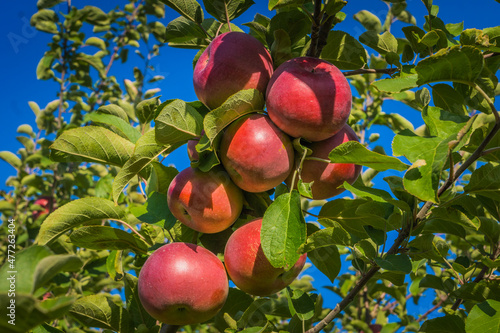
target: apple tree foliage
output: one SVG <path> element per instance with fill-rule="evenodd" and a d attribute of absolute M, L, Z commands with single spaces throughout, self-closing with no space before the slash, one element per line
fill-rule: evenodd
<path fill-rule="evenodd" d="M 96 6 L 75 7 L 70 1 L 39 0 L 30 24 L 53 37 L 35 70 L 38 79 L 57 83 L 53 101 L 44 106 L 28 102 L 36 117 L 36 130 L 26 124 L 18 127 L 20 151 L 0 151 L 0 158 L 16 170 L 5 182 L 11 190 L 2 192 L 0 294 L 2 315 L 9 304 L 9 263 L 16 265 L 16 326 L 9 324 L 7 315 L 0 318 L 1 332 L 172 332 L 182 329 L 187 332 L 369 332 L 382 325 L 382 332 L 500 332 L 500 134 L 500 117 L 493 101 L 500 92 L 497 75 L 500 65 L 500 26 L 483 29 L 463 29 L 463 23 L 443 22 L 439 15 L 439 1 L 421 0 L 428 15 L 417 20 L 407 9 L 406 0 L 388 0 L 385 20 L 364 9 L 353 16 L 366 30 L 357 39 L 342 30 L 347 1 L 269 0 L 270 18 L 255 12 L 254 20 L 238 26 L 230 22 L 252 7 L 252 0 L 132 0 L 106 13 Z M 331 201 L 310 201 L 308 183 L 291 192 L 284 184 L 266 193 L 246 194 L 245 208 L 236 225 L 263 215 L 262 245 L 270 262 L 277 267 L 292 265 L 301 253 L 307 252 L 310 262 L 332 282 L 326 288 L 313 282 L 307 271 L 287 289 L 270 297 L 252 297 L 232 287 L 225 307 L 212 321 L 189 327 L 163 327 L 145 312 L 137 297 L 137 274 L 150 253 L 168 241 L 195 242 L 221 255 L 228 233 L 199 235 L 176 221 L 166 206 L 166 189 L 178 170 L 170 165 L 169 154 L 191 139 L 201 137 L 197 149 L 201 157 L 196 166 L 205 171 L 220 163 L 216 152 L 221 133 L 228 124 L 243 115 L 265 109 L 263 96 L 252 90 L 239 91 L 218 108 L 210 111 L 200 101 L 161 100 L 158 88 L 146 89 L 164 77 L 154 74 L 153 59 L 166 47 L 198 49 L 197 57 L 218 33 L 247 30 L 270 50 L 275 67 L 292 58 L 307 55 L 325 59 L 344 71 L 354 93 L 350 124 L 360 137 L 360 142 L 347 142 L 331 151 L 330 161 L 363 165 L 363 175 L 340 196 Z M 417 127 L 398 113 L 384 113 L 384 102 L 391 100 L 411 106 L 424 125 Z M 393 130 L 392 153 L 378 145 L 374 124 Z M 15 262 L 9 254 L 9 218 L 15 219 Z M 142 67 L 125 67 L 132 51 L 144 61 Z M 129 78 L 122 81 L 112 74 L 117 63 L 122 63 Z M 296 139 L 294 146 L 307 159 L 307 142 Z M 330 309 L 323 302 L 334 293 L 341 301 Z M 175 11 L 180 16 L 170 22 L 164 22 L 165 11 Z M 405 24 L 400 32 L 390 28 L 397 19 Z"/>

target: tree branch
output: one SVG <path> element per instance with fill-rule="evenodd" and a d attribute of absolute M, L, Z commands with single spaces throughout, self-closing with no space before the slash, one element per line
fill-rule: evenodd
<path fill-rule="evenodd" d="M 314 57 L 317 51 L 317 48 L 319 35 L 321 16 L 321 0 L 315 0 L 314 3 L 314 11 L 311 32 L 311 42 L 308 50 L 306 55 Z"/>
<path fill-rule="evenodd" d="M 344 72 L 343 73 L 344 76 L 349 76 L 361 74 L 385 74 L 392 75 L 400 70 L 397 68 L 386 68 L 384 69 L 361 69 Z"/>

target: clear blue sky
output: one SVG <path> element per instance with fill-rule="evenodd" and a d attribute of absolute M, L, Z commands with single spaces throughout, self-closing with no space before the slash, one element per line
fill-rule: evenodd
<path fill-rule="evenodd" d="M 31 124 L 36 130 L 35 117 L 28 105 L 28 101 L 36 101 L 42 108 L 49 102 L 57 98 L 57 84 L 47 81 L 36 81 L 36 67 L 45 50 L 50 38 L 49 34 L 34 30 L 29 24 L 30 17 L 36 12 L 36 1 L 19 0 L 4 2 L 0 15 L 1 35 L 0 44 L 1 83 L 0 87 L 1 114 L 3 118 L 0 124 L 1 141 L 0 150 L 17 151 L 22 145 L 15 139 L 17 126 L 26 123 Z M 192 59 L 197 51 L 164 47 L 161 51 L 161 56 L 154 59 L 153 64 L 156 68 L 154 75 L 163 75 L 166 79 L 158 84 L 147 88 L 160 87 L 162 99 L 179 98 L 187 101 L 196 100 L 192 84 Z M 464 22 L 464 27 L 481 29 L 499 25 L 500 4 L 494 0 L 435 0 L 434 4 L 440 6 L 439 16 L 446 23 Z M 347 15 L 346 20 L 335 28 L 349 33 L 356 38 L 364 31 L 363 27 L 353 19 L 353 15 L 362 9 L 368 9 L 383 21 L 387 11 L 386 4 L 378 0 L 350 0 L 344 11 Z M 422 123 L 419 113 L 397 102 L 387 102 L 384 106 L 384 113 L 400 113 L 418 125 Z M 252 20 L 256 12 L 268 16 L 272 16 L 267 9 L 267 1 L 256 0 L 257 4 L 250 8 L 248 12 L 234 22 L 239 25 Z M 114 0 L 106 1 L 89 1 L 73 0 L 71 4 L 80 8 L 86 5 L 95 5 L 107 10 L 127 2 Z M 417 19 L 417 25 L 422 26 L 426 10 L 421 0 L 408 0 L 408 9 Z M 181 148 L 167 160 L 175 164 L 180 169 L 184 168 L 188 162 L 185 150 Z M 132 77 L 130 62 L 126 67 L 114 66 L 110 72 L 121 80 Z M 6 189 L 4 180 L 15 171 L 6 163 L 0 160 L 0 189 Z M 373 131 L 383 133 L 380 144 L 384 144 L 386 151 L 390 154 L 392 137 L 389 131 L 375 127 Z M 307 272 L 315 277 L 318 286 L 328 285 L 329 281 L 312 268 Z M 430 306 L 432 295 L 421 300 L 422 307 L 411 309 L 418 313 L 424 313 Z M 396 23 L 390 31 L 398 37 L 403 37 L 401 27 L 407 24 Z M 179 14 L 167 8 L 167 17 L 161 21 L 165 25 Z M 337 299 L 329 298 L 327 304 L 332 307 Z M 331 292 L 323 291 L 324 296 L 332 296 Z M 131 57 L 131 63 L 138 61 L 138 57 Z"/>

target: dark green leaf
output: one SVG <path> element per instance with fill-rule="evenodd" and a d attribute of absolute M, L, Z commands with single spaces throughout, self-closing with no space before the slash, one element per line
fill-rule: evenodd
<path fill-rule="evenodd" d="M 333 245 L 328 246 L 323 246 L 312 250 L 308 252 L 308 257 L 317 269 L 323 273 L 333 284 L 333 282 L 340 272 L 341 266 L 341 260 L 339 252 L 337 246 Z"/>
<path fill-rule="evenodd" d="M 396 255 L 389 254 L 383 258 L 375 258 L 375 262 L 382 268 L 386 270 L 392 271 L 401 272 L 408 274 L 412 271 L 412 266 L 411 261 L 408 256 L 404 254 L 400 254 Z"/>
<path fill-rule="evenodd" d="M 292 46 L 294 45 L 305 37 L 311 31 L 311 21 L 310 16 L 301 9 L 297 8 L 287 9 L 281 10 L 272 18 L 267 29 L 267 39 L 269 45 L 272 45 L 272 39 L 276 30 L 281 29 L 287 32 L 290 38 Z"/>
<path fill-rule="evenodd" d="M 464 321 L 460 316 L 456 315 L 444 315 L 446 316 L 428 320 L 423 323 L 419 331 L 419 332 L 434 333 L 466 333 Z"/>
<path fill-rule="evenodd" d="M 465 115 L 467 111 L 465 107 L 465 102 L 464 97 L 449 85 L 445 84 L 437 84 L 432 86 L 432 95 L 435 106 L 456 114 L 461 115 Z"/>
<path fill-rule="evenodd" d="M 333 64 L 340 69 L 346 70 L 351 69 L 358 69 L 363 67 L 367 62 L 366 52 L 363 46 L 353 37 L 342 31 L 330 31 L 327 39 L 327 43 L 321 53 L 320 58 L 325 60 Z"/>
<path fill-rule="evenodd" d="M 487 197 L 500 201 L 500 165 L 485 164 L 481 167 L 477 169 L 472 173 L 470 181 L 464 188 L 465 193 L 471 193 L 480 194 Z"/>
<path fill-rule="evenodd" d="M 58 274 L 61 272 L 79 272 L 83 265 L 83 263 L 79 256 L 67 254 L 61 254 L 59 255 L 52 255 L 45 257 L 38 262 L 35 269 L 33 277 L 33 287 L 32 291 L 35 292 L 39 288 L 43 286 Z"/>
<path fill-rule="evenodd" d="M 287 287 L 287 296 L 289 308 L 292 315 L 296 315 L 302 320 L 307 320 L 311 319 L 314 315 L 315 310 L 315 306 L 314 302 L 309 295 L 300 289 L 295 289 L 293 290 L 289 287 Z"/>

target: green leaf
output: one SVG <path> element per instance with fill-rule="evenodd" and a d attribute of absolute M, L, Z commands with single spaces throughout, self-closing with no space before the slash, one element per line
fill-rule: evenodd
<path fill-rule="evenodd" d="M 61 272 L 79 272 L 83 265 L 83 263 L 79 256 L 74 255 L 64 254 L 59 255 L 52 255 L 45 257 L 39 261 L 34 272 L 33 279 L 33 283 L 34 281 L 32 292 L 34 292 L 39 288 L 43 286 L 58 274 Z"/>
<path fill-rule="evenodd" d="M 463 116 L 448 112 L 436 107 L 429 106 L 424 108 L 422 112 L 422 116 L 429 132 L 430 136 L 435 136 L 443 139 L 447 139 L 451 136 L 456 137 L 459 132 L 466 125 L 470 118 L 467 116 Z"/>
<path fill-rule="evenodd" d="M 354 37 L 342 31 L 331 31 L 328 35 L 327 42 L 320 55 L 320 58 L 325 60 L 331 63 L 340 69 L 345 70 L 362 68 L 367 62 L 366 50 L 364 48 Z"/>
<path fill-rule="evenodd" d="M 15 294 L 16 316 L 15 325 L 9 324 L 10 317 L 5 315 L 0 318 L 0 329 L 2 332 L 17 333 L 23 333 L 28 332 L 37 326 L 46 322 L 50 322 L 55 319 L 63 317 L 69 310 L 75 298 L 66 296 L 56 298 L 52 298 L 42 302 L 39 301 L 33 296 L 19 292 Z M 3 309 L 7 309 L 11 304 L 12 297 L 7 294 L 9 293 L 0 294 L 0 305 Z"/>
<path fill-rule="evenodd" d="M 127 160 L 131 157 L 134 147 L 133 143 L 103 127 L 91 126 L 85 126 L 64 131 L 54 142 L 50 147 L 51 151 L 51 158 L 57 161 L 65 161 L 80 162 L 85 161 L 94 162 L 119 166 L 123 166 Z"/>
<path fill-rule="evenodd" d="M 88 327 L 96 327 L 113 330 L 119 332 L 133 332 L 131 324 L 131 319 L 128 314 L 124 314 L 125 310 L 114 303 L 103 294 L 98 294 L 81 297 L 74 303 L 70 310 L 70 314 Z"/>
<path fill-rule="evenodd" d="M 32 16 L 30 20 L 30 24 L 39 30 L 45 32 L 54 34 L 58 34 L 58 27 L 56 23 L 60 20 L 57 15 L 53 10 L 45 9 L 41 9 Z"/>
<path fill-rule="evenodd" d="M 482 53 L 476 48 L 469 46 L 453 46 L 449 48 L 440 50 L 433 55 L 420 61 L 415 68 L 418 75 L 417 83 L 419 86 L 433 82 L 448 81 L 458 82 L 468 84 L 473 84 L 478 77 L 482 70 L 484 61 Z"/>
<path fill-rule="evenodd" d="M 304 2 L 304 0 L 270 0 L 268 4 L 268 8 L 270 11 L 289 6 L 301 7 Z"/>
<path fill-rule="evenodd" d="M 495 166 L 490 163 L 488 163 L 475 170 L 472 174 L 469 183 L 464 188 L 465 193 L 471 193 L 480 194 L 487 197 L 500 201 L 500 165 L 495 165 Z"/>
<path fill-rule="evenodd" d="M 173 216 L 168 207 L 167 202 L 167 198 L 166 193 L 152 192 L 149 196 L 147 200 L 143 205 L 139 206 L 131 207 L 131 211 L 140 221 L 151 224 L 154 224 L 166 229 L 170 229 L 174 226 L 177 219 Z"/>
<path fill-rule="evenodd" d="M 107 226 L 85 226 L 74 230 L 68 239 L 74 244 L 79 247 L 90 249 L 101 250 L 105 249 L 112 250 L 128 250 L 130 249 L 136 252 L 146 254 L 149 244 L 144 240 L 135 235 L 119 229 Z"/>
<path fill-rule="evenodd" d="M 155 120 L 155 136 L 157 141 L 165 145 L 181 144 L 186 142 L 190 139 L 197 137 L 201 133 L 203 118 L 194 107 L 183 101 L 178 99 L 165 102 L 158 106 L 157 110 L 158 114 Z"/>
<path fill-rule="evenodd" d="M 396 255 L 390 254 L 382 258 L 379 257 L 374 259 L 378 266 L 386 270 L 400 272 L 408 274 L 412 271 L 412 266 L 411 261 L 407 255 L 403 254 L 398 254 Z"/>
<path fill-rule="evenodd" d="M 478 282 L 468 282 L 452 292 L 452 296 L 458 298 L 465 300 L 471 300 L 480 303 L 484 302 L 489 299 L 491 300 L 500 301 L 500 283 L 497 281 L 487 281 L 483 280 Z"/>
<path fill-rule="evenodd" d="M 21 167 L 22 166 L 22 162 L 20 158 L 16 155 L 13 153 L 9 151 L 1 151 L 0 154 L 0 159 L 1 159 L 8 163 L 12 166 L 17 169 Z"/>
<path fill-rule="evenodd" d="M 195 0 L 160 0 L 165 4 L 176 11 L 183 16 L 194 22 L 199 23 L 203 23 L 203 11 L 199 3 Z"/>
<path fill-rule="evenodd" d="M 428 234 L 419 236 L 414 239 L 407 245 L 410 250 L 409 255 L 415 262 L 422 259 L 429 259 L 441 262 L 444 260 L 442 258 L 447 256 L 449 246 L 440 238 L 432 234 Z"/>
<path fill-rule="evenodd" d="M 447 221 L 458 224 L 464 227 L 473 229 L 478 230 L 480 226 L 480 222 L 477 217 L 471 219 L 465 214 L 464 214 L 459 206 L 456 207 L 453 206 L 449 207 L 437 207 L 432 210 L 431 214 L 426 222 L 427 223 L 431 221 L 438 220 L 434 222 L 437 223 L 444 221 Z"/>
<path fill-rule="evenodd" d="M 91 37 L 90 37 L 85 41 L 85 45 L 92 46 L 94 46 L 102 50 L 102 51 L 106 51 L 106 44 L 104 40 L 100 38 L 93 36 Z"/>
<path fill-rule="evenodd" d="M 436 84 L 432 86 L 432 95 L 435 106 L 443 109 L 450 112 L 460 115 L 465 115 L 467 111 L 465 105 L 465 101 L 463 96 L 452 87 L 446 84 Z"/>
<path fill-rule="evenodd" d="M 307 293 L 300 289 L 295 289 L 293 290 L 289 287 L 286 288 L 287 294 L 288 304 L 290 311 L 292 315 L 297 315 L 300 320 L 307 320 L 311 319 L 314 315 L 315 311 L 315 305 L 312 299 Z"/>
<path fill-rule="evenodd" d="M 428 320 L 423 323 L 419 331 L 419 332 L 434 333 L 466 333 L 464 321 L 460 316 L 456 315 L 444 315 L 446 316 Z"/>
<path fill-rule="evenodd" d="M 139 298 L 138 291 L 138 278 L 126 272 L 124 276 L 125 288 L 125 294 L 126 308 L 131 317 L 135 327 L 136 327 L 142 324 L 149 328 L 153 328 L 156 324 L 156 320 L 149 315 L 142 305 Z"/>
<path fill-rule="evenodd" d="M 309 259 L 319 271 L 321 271 L 333 284 L 333 282 L 340 272 L 341 268 L 341 260 L 339 252 L 337 246 L 333 245 L 328 246 L 323 246 L 312 250 L 308 252 L 308 257 Z"/>
<path fill-rule="evenodd" d="M 89 197 L 72 201 L 62 206 L 49 215 L 42 224 L 35 243 L 43 245 L 52 243 L 58 237 L 65 232 L 76 227 L 88 222 L 104 220 L 126 221 L 126 213 L 120 206 L 116 206 L 113 202 L 105 199 Z"/>
<path fill-rule="evenodd" d="M 465 329 L 467 333 L 500 333 L 500 301 L 492 300 L 486 300 L 485 302 L 475 305 L 470 312 L 466 320 Z"/>
<path fill-rule="evenodd" d="M 38 263 L 44 258 L 51 256 L 53 253 L 47 247 L 34 245 L 26 248 L 16 253 L 15 258 L 15 263 L 13 264 L 8 262 L 0 268 L 0 292 L 8 292 L 10 288 L 10 279 L 12 272 L 17 272 L 17 277 L 15 282 L 16 288 L 15 287 L 16 293 L 30 293 L 33 291 L 34 281 L 34 276 Z"/>
<path fill-rule="evenodd" d="M 401 223 L 395 223 L 389 218 L 394 212 L 394 206 L 391 204 L 373 201 L 365 199 L 338 199 L 333 201 L 328 202 L 322 206 L 319 215 L 322 219 L 318 220 L 327 228 L 333 226 L 328 222 L 332 220 L 340 224 L 345 230 L 361 239 L 370 238 L 364 226 L 369 225 L 376 229 L 389 231 L 399 227 Z"/>
<path fill-rule="evenodd" d="M 396 156 L 405 155 L 413 164 L 405 174 L 403 183 L 406 190 L 413 195 L 425 201 L 438 202 L 437 193 L 441 172 L 447 159 L 448 149 L 448 142 L 452 139 L 444 140 L 438 137 L 421 137 L 408 130 L 405 130 L 398 133 L 394 139 L 393 144 L 393 151 Z"/>
<path fill-rule="evenodd" d="M 274 34 L 274 41 L 271 47 L 271 55 L 273 60 L 273 64 L 276 68 L 288 60 L 292 59 L 294 57 L 292 51 L 290 38 L 285 30 L 279 29 L 274 31 L 273 36 Z"/>
<path fill-rule="evenodd" d="M 274 31 L 281 29 L 287 32 L 290 38 L 292 46 L 296 44 L 310 33 L 312 23 L 309 15 L 303 10 L 299 8 L 292 8 L 294 7 L 281 10 L 272 18 L 267 28 L 267 41 L 269 45 L 272 45 L 272 39 L 274 35 Z"/>
<path fill-rule="evenodd" d="M 208 45 L 208 41 L 204 41 L 207 37 L 203 30 L 197 24 L 190 20 L 182 16 L 175 19 L 168 24 L 165 31 L 164 42 L 170 43 L 174 43 L 179 44 L 185 42 L 192 42 L 193 40 L 198 41 L 194 44 L 204 45 Z"/>
<path fill-rule="evenodd" d="M 252 89 L 242 90 L 229 97 L 219 108 L 215 109 L 206 115 L 203 121 L 203 126 L 205 133 L 212 143 L 213 143 L 217 135 L 233 121 L 242 116 L 251 113 L 263 110 L 264 102 L 264 97 L 258 90 Z"/>
<path fill-rule="evenodd" d="M 159 104 L 159 96 L 158 96 L 145 100 L 144 100 L 138 103 L 136 107 L 136 115 L 141 124 L 145 124 L 150 122 L 154 119 L 156 114 L 156 110 Z"/>
<path fill-rule="evenodd" d="M 238 17 L 242 14 L 251 6 L 256 3 L 252 0 L 202 0 L 205 6 L 205 10 L 219 21 L 227 24 L 227 20 L 231 21 Z"/>
<path fill-rule="evenodd" d="M 176 149 L 180 144 L 172 145 L 167 144 L 163 145 L 160 145 L 156 142 L 155 131 L 151 130 L 145 134 L 137 141 L 132 157 L 125 163 L 116 176 L 113 185 L 113 199 L 116 203 L 121 193 L 131 180 L 145 169 L 151 162 L 155 161 L 160 154 L 168 153 Z"/>
<path fill-rule="evenodd" d="M 288 268 L 293 266 L 300 257 L 298 250 L 301 245 L 305 242 L 306 236 L 306 224 L 302 212 L 300 202 L 300 194 L 295 190 L 290 193 L 286 193 L 279 196 L 267 209 L 263 217 L 261 233 L 261 243 L 264 254 L 273 266 L 278 268 L 283 267 Z"/>
<path fill-rule="evenodd" d="M 337 222 L 331 220 L 329 221 L 319 221 L 323 225 L 330 225 L 332 226 L 320 230 L 315 232 L 308 236 L 307 240 L 302 249 L 302 252 L 309 252 L 315 249 L 323 247 L 328 247 L 332 245 L 336 245 L 351 246 L 351 237 L 349 233 Z"/>
<path fill-rule="evenodd" d="M 51 68 L 54 61 L 56 57 L 54 53 L 55 52 L 46 52 L 42 58 L 40 60 L 37 66 L 36 73 L 38 81 L 39 80 L 46 80 L 51 78 L 55 75 L 54 74 Z M 35 112 L 35 116 L 38 116 L 41 111 L 40 110 L 38 106 L 35 102 L 30 102 L 30 105 L 34 111 L 33 106 L 36 105 L 37 109 L 38 112 Z"/>
<path fill-rule="evenodd" d="M 398 93 L 402 91 L 417 87 L 418 76 L 415 71 L 413 66 L 404 65 L 402 70 L 399 74 L 399 76 L 393 78 L 374 81 L 372 84 L 374 86 L 379 90 L 383 92 Z"/>
<path fill-rule="evenodd" d="M 120 106 L 114 104 L 110 104 L 108 105 L 102 106 L 97 109 L 98 114 L 99 113 L 113 115 L 122 119 L 127 123 L 129 123 L 129 118 L 127 114 Z"/>
<path fill-rule="evenodd" d="M 141 136 L 140 131 L 136 128 L 132 127 L 128 121 L 125 121 L 121 118 L 114 115 L 94 112 L 92 113 L 87 113 L 84 117 L 83 122 L 87 122 L 92 121 L 92 122 L 105 124 L 113 126 L 112 128 L 119 132 L 134 144 Z"/>
<path fill-rule="evenodd" d="M 58 4 L 64 1 L 62 0 L 38 0 L 37 3 L 37 7 L 40 11 L 40 9 L 45 9 L 53 7 Z"/>
<path fill-rule="evenodd" d="M 85 6 L 85 7 L 79 10 L 79 11 L 83 18 L 83 20 L 93 25 L 100 26 L 107 26 L 110 22 L 110 21 L 107 15 L 103 10 L 98 7 L 94 6 Z"/>
<path fill-rule="evenodd" d="M 378 171 L 383 171 L 391 169 L 401 171 L 406 170 L 408 166 L 396 158 L 374 152 L 369 150 L 357 141 L 348 141 L 338 146 L 330 152 L 329 157 L 332 163 L 352 163 L 372 168 Z"/>
<path fill-rule="evenodd" d="M 354 19 L 362 24 L 365 29 L 371 31 L 373 31 L 378 34 L 378 33 L 382 32 L 382 25 L 380 20 L 377 16 L 370 12 L 366 10 L 362 10 L 360 11 L 354 15 Z"/>
<path fill-rule="evenodd" d="M 174 177 L 178 174 L 178 170 L 174 167 L 166 166 L 154 160 L 151 164 L 152 168 L 150 177 L 147 183 L 146 192 L 149 196 L 152 192 L 156 192 L 160 193 L 167 194 L 168 188 L 170 184 Z"/>
<path fill-rule="evenodd" d="M 398 44 L 397 40 L 391 33 L 387 31 L 380 35 L 374 31 L 366 31 L 359 37 L 359 41 L 383 55 L 384 55 L 390 52 L 394 52 L 397 53 L 398 48 Z"/>
<path fill-rule="evenodd" d="M 37 327 L 33 329 L 33 333 L 64 333 L 64 332 L 54 327 L 50 326 L 46 324 L 42 324 L 44 325 L 37 326 Z"/>

